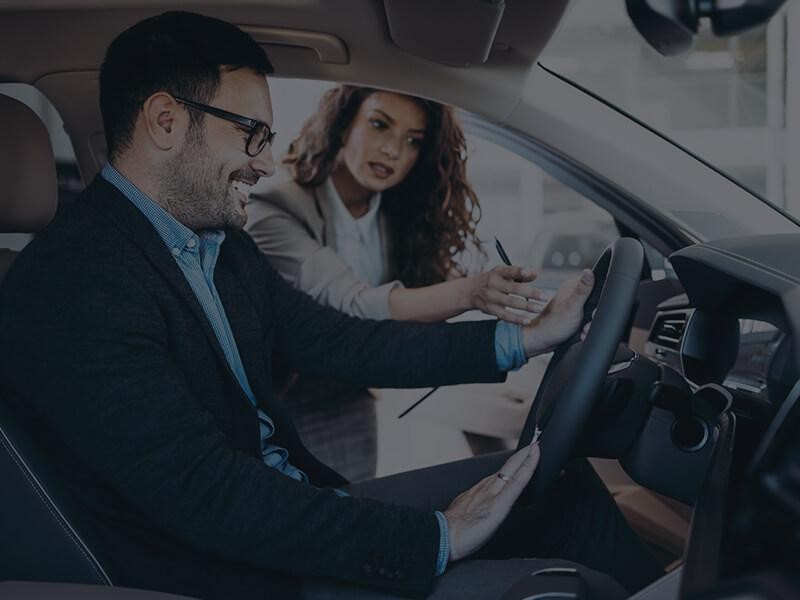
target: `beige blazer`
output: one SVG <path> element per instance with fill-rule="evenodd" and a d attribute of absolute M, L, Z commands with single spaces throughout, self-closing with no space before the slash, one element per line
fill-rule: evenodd
<path fill-rule="evenodd" d="M 336 254 L 336 237 L 333 228 L 332 207 L 326 197 L 318 192 L 318 188 L 300 186 L 292 180 L 259 195 L 253 194 L 247 207 L 248 219 L 246 230 L 270 260 L 271 264 L 295 287 L 309 294 L 318 302 L 335 308 L 351 315 L 371 319 L 390 319 L 389 296 L 391 290 L 402 285 L 399 281 L 390 281 L 377 287 L 372 287 L 357 276 Z M 383 247 L 384 271 L 388 276 L 393 273 L 390 257 L 390 243 L 385 216 L 379 213 L 378 219 Z"/>

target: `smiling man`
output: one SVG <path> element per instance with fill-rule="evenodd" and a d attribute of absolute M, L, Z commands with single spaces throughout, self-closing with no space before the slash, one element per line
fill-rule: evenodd
<path fill-rule="evenodd" d="M 40 438 L 67 487 L 84 508 L 78 524 L 115 584 L 176 592 L 204 598 L 383 598 L 407 595 L 462 599 L 497 597 L 518 578 L 554 562 L 517 559 L 560 555 L 612 574 L 633 589 L 657 574 L 596 477 L 585 466 L 569 469 L 548 498 L 535 506 L 514 505 L 537 466 L 539 447 L 352 486 L 306 451 L 283 404 L 271 394 L 271 356 L 278 354 L 296 370 L 372 386 L 427 386 L 502 380 L 506 371 L 565 339 L 577 329 L 592 283 L 591 272 L 564 285 L 542 316 L 527 328 L 490 321 L 432 325 L 358 320 L 319 305 L 284 282 L 243 231 L 247 185 L 273 173 L 271 104 L 266 76 L 272 69 L 260 46 L 234 26 L 195 14 L 174 12 L 147 19 L 121 34 L 110 46 L 100 75 L 101 102 L 110 162 L 80 196 L 19 256 L 0 293 L 0 370 L 17 410 L 40 424 Z M 585 568 L 583 574 L 598 597 L 611 598 L 622 592 L 610 578 Z"/>

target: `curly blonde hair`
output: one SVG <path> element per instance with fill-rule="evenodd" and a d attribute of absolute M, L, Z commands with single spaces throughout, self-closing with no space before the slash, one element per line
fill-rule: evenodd
<path fill-rule="evenodd" d="M 381 208 L 385 215 L 392 243 L 391 263 L 395 269 L 393 276 L 409 287 L 419 287 L 441 282 L 455 275 L 467 275 L 466 271 L 455 259 L 471 245 L 482 253 L 475 228 L 480 218 L 480 205 L 476 194 L 467 180 L 465 170 L 467 156 L 465 138 L 451 107 L 417 97 L 407 96 L 423 109 L 427 118 L 427 127 L 417 160 L 406 178 L 395 186 L 383 192 Z M 306 121 L 298 137 L 293 140 L 283 161 L 295 181 L 302 186 L 318 186 L 330 176 L 342 143 L 343 137 L 365 99 L 380 89 L 340 85 L 324 93 L 317 112 Z"/>

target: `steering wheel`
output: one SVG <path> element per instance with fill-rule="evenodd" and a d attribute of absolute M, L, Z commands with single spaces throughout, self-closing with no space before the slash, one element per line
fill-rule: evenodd
<path fill-rule="evenodd" d="M 572 337 L 557 347 L 548 366 L 526 420 L 520 439 L 518 449 L 530 443 L 538 426 L 542 431 L 540 442 L 541 459 L 526 493 L 540 496 L 557 477 L 571 456 L 576 443 L 600 394 L 604 382 L 629 319 L 640 281 L 643 265 L 643 248 L 639 241 L 632 238 L 621 238 L 607 248 L 594 265 L 595 284 L 592 292 L 584 306 L 584 316 L 581 326 Z M 596 314 L 585 340 L 580 343 L 580 336 L 584 326 L 591 318 L 596 307 Z"/>

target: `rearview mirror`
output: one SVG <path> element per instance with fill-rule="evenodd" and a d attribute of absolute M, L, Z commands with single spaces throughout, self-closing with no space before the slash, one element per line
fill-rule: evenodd
<path fill-rule="evenodd" d="M 738 0 L 733 2 L 722 0 L 626 0 L 626 8 L 635 27 L 650 45 L 662 55 L 672 56 L 689 50 L 698 31 L 700 19 L 707 18 L 710 22 L 713 33 L 718 36 L 733 35 L 767 22 L 783 4 L 786 0 Z"/>

